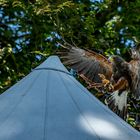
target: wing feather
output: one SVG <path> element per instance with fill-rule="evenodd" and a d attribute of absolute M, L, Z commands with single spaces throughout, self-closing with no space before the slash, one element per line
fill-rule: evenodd
<path fill-rule="evenodd" d="M 112 73 L 112 63 L 106 58 L 104 56 L 93 51 L 81 49 L 77 47 L 71 47 L 66 49 L 69 50 L 65 52 L 62 57 L 64 60 L 64 64 L 65 64 L 76 70 L 79 74 L 82 74 L 90 80 L 94 81 L 95 82 L 101 82 L 100 78 L 98 74 L 104 74 L 108 80 L 110 80 Z"/>

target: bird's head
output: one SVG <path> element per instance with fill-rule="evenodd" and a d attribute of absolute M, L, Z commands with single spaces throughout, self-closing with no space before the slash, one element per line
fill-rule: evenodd
<path fill-rule="evenodd" d="M 124 62 L 124 59 L 121 57 L 117 55 L 113 55 L 110 57 L 110 61 L 117 65 L 122 65 L 120 64 Z"/>
<path fill-rule="evenodd" d="M 119 71 L 121 75 L 123 72 L 123 74 L 129 71 L 129 67 L 130 67 L 129 63 L 126 62 L 122 57 L 115 55 L 113 55 L 112 58 L 113 62 L 113 66 L 115 69 L 114 68 L 115 72 L 117 69 L 118 73 Z"/>

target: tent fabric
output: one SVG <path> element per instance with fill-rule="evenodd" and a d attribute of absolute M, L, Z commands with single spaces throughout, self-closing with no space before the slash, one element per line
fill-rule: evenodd
<path fill-rule="evenodd" d="M 97 99 L 72 76 L 62 64 L 57 56 L 50 56 L 46 61 L 36 68 L 28 75 L 1 95 L 0 96 L 0 140 L 140 140 L 140 133 L 134 129 L 115 114 L 104 105 Z"/>

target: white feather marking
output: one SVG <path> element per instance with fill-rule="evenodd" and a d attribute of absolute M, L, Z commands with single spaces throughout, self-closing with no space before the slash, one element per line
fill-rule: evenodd
<path fill-rule="evenodd" d="M 115 101 L 115 106 L 118 106 L 118 108 L 121 112 L 122 111 L 124 106 L 127 106 L 127 97 L 128 91 L 123 91 L 120 96 L 118 91 L 114 91 L 116 92 L 113 92 L 112 96 Z"/>

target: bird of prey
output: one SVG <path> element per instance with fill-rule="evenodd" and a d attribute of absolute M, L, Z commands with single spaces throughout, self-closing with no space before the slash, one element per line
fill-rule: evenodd
<path fill-rule="evenodd" d="M 113 55 L 112 57 L 112 61 L 111 61 L 102 55 L 93 51 L 89 50 L 85 50 L 65 42 L 65 44 L 63 45 L 59 43 L 66 50 L 60 52 L 61 56 L 64 60 L 64 64 L 68 65 L 71 68 L 77 71 L 77 72 L 89 85 L 89 87 L 92 87 L 101 91 L 105 91 L 109 93 L 109 95 L 105 100 L 105 101 L 109 108 L 117 114 L 124 119 L 126 119 L 127 111 L 127 100 L 128 94 L 132 94 L 133 98 L 138 99 L 140 96 L 140 49 L 137 47 L 131 49 L 131 56 L 132 60 L 130 62 L 126 62 L 123 58 L 117 55 Z"/>

